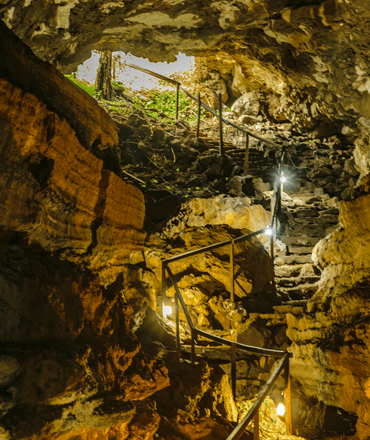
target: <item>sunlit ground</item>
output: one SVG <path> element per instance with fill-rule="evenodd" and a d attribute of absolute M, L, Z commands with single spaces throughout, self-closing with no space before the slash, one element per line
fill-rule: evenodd
<path fill-rule="evenodd" d="M 118 60 L 116 63 L 116 81 L 122 82 L 124 86 L 134 90 L 158 88 L 164 90 L 169 89 L 173 90 L 173 86 L 164 86 L 160 84 L 159 80 L 135 69 L 125 66 L 125 63 L 134 64 L 139 66 L 156 72 L 166 76 L 179 72 L 184 72 L 194 67 L 194 58 L 181 53 L 177 57 L 177 61 L 169 63 L 163 62 L 154 63 L 146 59 L 137 57 L 130 54 L 126 54 L 122 52 L 115 52 L 114 54 Z M 79 66 L 77 73 L 77 79 L 84 80 L 91 84 L 94 84 L 99 64 L 99 53 L 93 52 L 92 57 Z M 120 58 L 117 57 L 119 54 Z"/>

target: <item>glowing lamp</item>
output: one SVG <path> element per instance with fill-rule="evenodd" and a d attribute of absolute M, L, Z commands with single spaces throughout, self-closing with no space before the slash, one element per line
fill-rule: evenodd
<path fill-rule="evenodd" d="M 283 403 L 279 403 L 281 404 L 278 404 L 277 409 L 277 414 L 280 416 L 284 416 L 285 412 L 285 407 Z"/>
<path fill-rule="evenodd" d="M 169 306 L 163 306 L 163 317 L 166 318 L 169 314 L 170 316 L 172 312 L 172 308 Z"/>
<path fill-rule="evenodd" d="M 270 236 L 274 233 L 273 232 L 272 228 L 266 228 L 265 231 L 266 234 Z"/>
<path fill-rule="evenodd" d="M 284 176 L 283 175 L 280 179 L 280 182 L 284 183 L 287 182 L 287 178 Z"/>

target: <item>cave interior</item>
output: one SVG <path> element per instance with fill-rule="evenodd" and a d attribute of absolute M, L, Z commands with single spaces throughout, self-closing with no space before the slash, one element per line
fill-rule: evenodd
<path fill-rule="evenodd" d="M 157 2 L 150 0 L 0 0 L 0 317 L 0 440 L 226 440 L 268 381 L 280 361 L 268 352 L 292 353 L 289 360 L 293 434 L 287 432 L 287 416 L 276 416 L 276 408 L 287 393 L 287 380 L 281 374 L 259 409 L 261 439 L 289 438 L 366 440 L 370 438 L 370 327 L 368 299 L 370 292 L 370 6 L 361 0 L 164 0 Z M 135 107 L 130 115 L 114 113 L 65 77 L 89 57 L 92 50 L 122 51 L 155 61 L 173 61 L 180 52 L 203 60 L 202 84 L 220 95 L 229 120 L 267 141 L 249 136 L 249 168 L 245 168 L 246 137 L 235 129 L 224 128 L 225 152 L 220 151 L 216 121 L 205 123 L 198 137 L 195 126 L 180 117 L 170 125 Z M 171 277 L 179 288 L 191 320 L 198 329 L 233 342 L 263 348 L 266 353 L 236 352 L 199 336 L 192 355 L 192 334 L 183 308 L 179 311 L 180 361 L 176 349 L 176 291 Z M 282 191 L 272 246 L 266 230 L 271 223 L 279 187 Z M 181 260 L 175 256 L 223 241 L 229 244 Z M 284 150 L 284 184 L 277 184 L 277 169 Z M 163 260 L 171 260 L 171 275 L 163 273 Z M 266 231 L 243 242 L 239 237 L 261 230 Z M 232 385 L 233 355 L 236 367 L 236 389 Z M 253 437 L 251 424 L 240 439 Z M 231 260 L 234 282 L 230 285 Z"/>

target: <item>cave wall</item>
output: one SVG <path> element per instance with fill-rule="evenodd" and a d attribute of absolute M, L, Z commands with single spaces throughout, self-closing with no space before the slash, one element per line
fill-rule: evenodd
<path fill-rule="evenodd" d="M 118 139 L 116 125 L 94 99 L 75 86 L 48 63 L 40 60 L 4 26 L 0 26 L 0 45 L 7 57 L 0 60 L 0 213 L 0 420 L 0 439 L 5 440 L 21 439 L 36 440 L 72 440 L 152 439 L 159 429 L 161 418 L 153 396 L 159 391 L 169 387 L 171 374 L 176 377 L 178 358 L 170 373 L 163 360 L 147 352 L 135 332 L 142 323 L 148 305 L 155 310 L 160 275 L 156 276 L 159 265 L 148 268 L 145 263 L 146 233 L 143 228 L 145 213 L 144 194 L 120 178 L 119 156 L 115 147 Z M 194 379 L 192 368 L 185 364 L 183 369 L 193 381 L 193 387 L 176 397 L 176 407 L 170 405 L 175 417 L 190 423 L 184 429 L 190 432 L 200 417 L 196 402 L 204 398 L 213 410 L 203 410 L 199 430 L 220 439 L 228 435 L 232 428 L 227 419 L 234 420 L 236 412 L 228 377 L 221 369 L 215 370 L 204 363 L 198 365 L 199 374 Z M 162 428 L 171 431 L 174 438 L 178 438 L 176 424 Z M 190 405 L 194 407 L 192 413 L 186 412 Z"/>
<path fill-rule="evenodd" d="M 327 405 L 336 406 L 358 416 L 356 427 L 357 434 L 360 439 L 368 439 L 370 434 L 370 402 L 369 383 L 370 371 L 369 366 L 370 350 L 369 332 L 370 256 L 370 210 L 369 178 L 367 177 L 356 191 L 354 200 L 341 203 L 339 220 L 341 225 L 337 230 L 317 244 L 314 250 L 313 259 L 322 272 L 318 290 L 308 303 L 306 313 L 287 314 L 288 336 L 292 342 L 292 375 L 300 382 L 306 395 L 316 398 Z"/>
<path fill-rule="evenodd" d="M 0 43 L 5 55 L 0 62 L 0 108 L 2 137 L 1 224 L 4 230 L 16 231 L 25 234 L 30 242 L 40 244 L 45 250 L 66 252 L 72 255 L 88 256 L 92 269 L 109 262 L 116 262 L 142 246 L 145 235 L 143 231 L 144 201 L 142 193 L 124 182 L 104 162 L 91 152 L 94 146 L 100 151 L 109 151 L 118 141 L 117 131 L 114 123 L 92 98 L 52 68 L 50 64 L 37 59 L 23 43 L 3 26 L 0 29 Z"/>
<path fill-rule="evenodd" d="M 143 230 L 144 212 L 144 195 L 109 169 L 109 163 L 93 154 L 91 150 L 112 151 L 118 139 L 115 124 L 90 96 L 76 87 L 49 64 L 36 58 L 26 46 L 5 27 L 0 26 L 0 46 L 3 50 L 0 65 L 0 213 L 0 321 L 0 435 L 1 439 L 26 438 L 33 439 L 72 438 L 136 438 L 144 432 L 155 433 L 159 422 L 159 415 L 145 406 L 146 398 L 169 384 L 167 370 L 162 361 L 146 357 L 140 350 L 140 343 L 134 334 L 136 325 L 135 316 L 151 301 L 142 285 L 140 276 L 127 266 L 131 253 L 142 250 L 146 234 Z M 121 293 L 132 285 L 136 286 L 137 303 L 129 305 Z M 139 411 L 137 402 L 145 402 Z"/>

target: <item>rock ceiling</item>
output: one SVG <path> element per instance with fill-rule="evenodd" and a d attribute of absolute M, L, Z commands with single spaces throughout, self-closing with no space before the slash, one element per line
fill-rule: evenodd
<path fill-rule="evenodd" d="M 365 175 L 369 169 L 369 153 L 362 138 L 367 136 L 370 124 L 370 82 L 368 78 L 370 32 L 367 24 L 370 19 L 370 9 L 366 2 L 343 0 L 284 0 L 196 1 L 166 0 L 158 2 L 151 1 L 53 0 L 10 0 L 0 2 L 0 18 L 42 59 L 50 62 L 67 73 L 90 56 L 91 49 L 120 50 L 155 61 L 172 60 L 178 52 L 209 57 L 216 68 L 232 75 L 236 87 L 242 93 L 252 88 L 262 88 L 276 93 L 289 112 L 292 121 L 311 128 L 319 121 L 334 121 L 337 129 L 348 135 L 355 131 L 361 138 L 357 140 L 355 155 L 357 163 Z"/>

